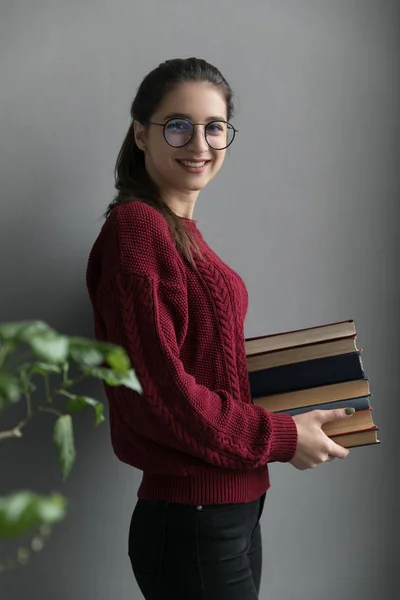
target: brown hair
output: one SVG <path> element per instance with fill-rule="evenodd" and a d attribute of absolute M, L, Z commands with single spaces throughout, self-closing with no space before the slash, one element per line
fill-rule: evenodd
<path fill-rule="evenodd" d="M 204 60 L 195 58 L 168 60 L 162 63 L 145 77 L 141 84 L 133 101 L 130 112 L 132 120 L 118 155 L 115 167 L 115 187 L 118 192 L 103 215 L 107 218 L 115 206 L 135 199 L 145 202 L 160 212 L 166 219 L 178 251 L 194 266 L 193 249 L 201 256 L 198 246 L 189 229 L 185 227 L 181 220 L 167 204 L 161 198 L 158 188 L 146 171 L 143 152 L 136 145 L 134 133 L 133 120 L 143 123 L 149 121 L 164 97 L 175 85 L 190 81 L 200 81 L 209 82 L 222 90 L 227 104 L 228 121 L 233 117 L 233 91 L 218 69 Z"/>

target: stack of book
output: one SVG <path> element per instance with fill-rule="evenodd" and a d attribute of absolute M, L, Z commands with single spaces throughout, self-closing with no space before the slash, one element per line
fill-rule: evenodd
<path fill-rule="evenodd" d="M 254 403 L 262 406 L 270 412 L 288 413 L 294 415 L 317 409 L 328 409 L 352 407 L 357 411 L 350 419 L 339 419 L 325 423 L 322 427 L 323 431 L 338 444 L 347 448 L 380 443 L 377 436 L 378 428 L 373 419 L 371 401 L 370 381 L 365 375 L 361 354 L 362 350 L 357 348 L 355 324 L 353 320 L 348 320 L 315 327 L 246 339 L 246 353 L 251 393 Z"/>

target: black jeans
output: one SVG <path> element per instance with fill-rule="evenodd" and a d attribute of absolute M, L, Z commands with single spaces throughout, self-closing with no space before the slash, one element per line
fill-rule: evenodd
<path fill-rule="evenodd" d="M 265 493 L 260 499 L 248 503 L 238 504 L 195 506 L 156 501 L 138 500 L 132 516 L 129 533 L 129 556 L 135 577 L 146 600 L 257 600 L 261 581 L 262 561 L 262 549 L 260 520 L 265 500 Z"/>

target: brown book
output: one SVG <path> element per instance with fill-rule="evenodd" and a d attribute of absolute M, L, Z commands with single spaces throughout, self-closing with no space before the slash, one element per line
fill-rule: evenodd
<path fill-rule="evenodd" d="M 359 351 L 357 347 L 355 336 L 324 342 L 320 342 L 310 345 L 300 346 L 269 352 L 258 354 L 254 354 L 247 357 L 247 367 L 249 372 L 252 372 L 288 364 L 300 362 Z"/>
<path fill-rule="evenodd" d="M 330 340 L 348 337 L 354 337 L 356 333 L 354 322 L 353 320 L 349 320 L 329 324 L 302 329 L 248 338 L 246 340 L 246 352 L 247 356 L 267 352 L 271 352 L 282 349 L 318 343 Z"/>
<path fill-rule="evenodd" d="M 276 412 L 290 410 L 314 405 L 327 403 L 370 395 L 370 385 L 368 379 L 362 379 L 334 384 L 274 395 L 263 397 L 255 398 L 253 403 L 261 406 L 271 412 Z"/>
<path fill-rule="evenodd" d="M 354 433 L 375 428 L 375 424 L 372 415 L 372 409 L 358 410 L 350 417 L 342 419 L 336 419 L 323 424 L 322 429 L 326 435 L 330 437 L 346 434 Z"/>
<path fill-rule="evenodd" d="M 347 448 L 351 448 L 365 446 L 375 444 L 380 444 L 380 440 L 378 438 L 378 434 L 379 428 L 375 426 L 375 428 L 371 430 L 348 434 L 335 436 L 331 438 L 337 444 Z"/>

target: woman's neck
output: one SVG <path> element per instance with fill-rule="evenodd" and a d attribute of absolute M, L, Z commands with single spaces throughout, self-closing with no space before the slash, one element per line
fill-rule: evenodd
<path fill-rule="evenodd" d="M 186 219 L 193 220 L 193 215 L 196 202 L 199 192 L 191 192 L 184 196 L 178 196 L 175 194 L 168 194 L 162 193 L 163 200 L 176 215 L 181 218 Z"/>

